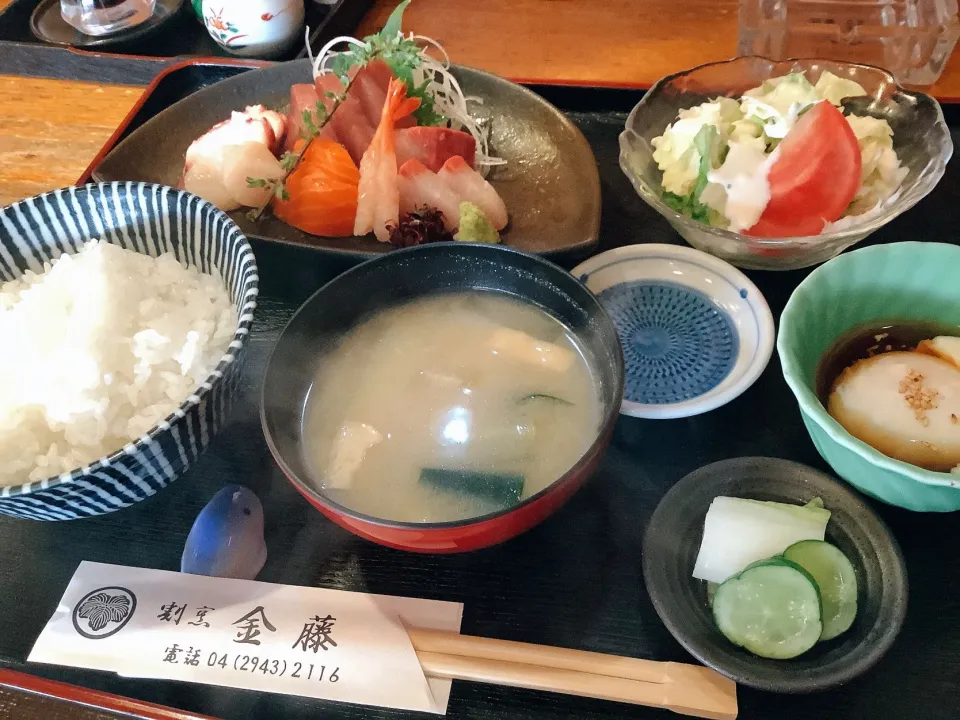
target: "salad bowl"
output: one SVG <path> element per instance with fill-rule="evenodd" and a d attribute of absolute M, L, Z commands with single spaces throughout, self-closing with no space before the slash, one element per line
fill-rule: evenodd
<path fill-rule="evenodd" d="M 620 140 L 620 166 L 642 199 L 660 213 L 688 243 L 742 268 L 784 270 L 807 267 L 829 260 L 915 205 L 935 188 L 954 149 L 939 103 L 930 96 L 901 88 L 890 73 L 872 66 L 812 59 L 793 59 L 777 62 L 761 57 L 742 57 L 704 65 L 660 79 L 630 113 Z M 663 176 L 654 157 L 653 141 L 677 118 L 678 112 L 721 96 L 737 97 L 769 79 L 801 71 L 813 83 L 824 71 L 861 85 L 867 96 L 843 99 L 843 110 L 886 120 L 893 131 L 893 147 L 906 173 L 899 189 L 883 203 L 854 220 L 845 218 L 819 235 L 778 238 L 753 237 L 695 220 L 675 210 L 663 200 Z"/>

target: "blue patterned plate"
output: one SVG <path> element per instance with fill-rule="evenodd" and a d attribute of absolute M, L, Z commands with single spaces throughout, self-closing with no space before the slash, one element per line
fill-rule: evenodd
<path fill-rule="evenodd" d="M 650 418 L 676 418 L 699 414 L 717 408 L 741 394 L 758 378 L 771 357 L 774 339 L 774 322 L 768 306 L 760 291 L 745 275 L 727 263 L 699 251 L 674 245 L 644 244 L 618 248 L 593 257 L 572 271 L 595 294 L 616 325 L 623 346 L 626 374 L 625 394 L 621 412 L 632 416 Z"/>

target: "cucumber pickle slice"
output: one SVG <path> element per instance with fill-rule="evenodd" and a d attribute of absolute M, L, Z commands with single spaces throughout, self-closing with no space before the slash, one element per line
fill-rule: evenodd
<path fill-rule="evenodd" d="M 832 639 L 848 630 L 856 617 L 858 592 L 856 575 L 853 566 L 845 555 L 837 548 L 829 543 L 816 540 L 807 540 L 796 543 L 785 550 L 783 556 L 787 559 L 799 565 L 812 576 L 821 593 L 823 609 L 823 632 L 820 639 L 824 641 Z"/>
<path fill-rule="evenodd" d="M 781 557 L 750 566 L 738 575 L 727 580 L 717 588 L 713 601 L 713 615 L 719 630 L 732 642 L 758 656 L 771 659 L 788 659 L 796 657 L 813 647 L 820 638 L 823 629 L 820 593 L 817 584 L 808 572 L 798 565 Z"/>

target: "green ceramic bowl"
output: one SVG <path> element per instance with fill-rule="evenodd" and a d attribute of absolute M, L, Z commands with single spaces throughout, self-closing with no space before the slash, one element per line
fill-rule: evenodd
<path fill-rule="evenodd" d="M 865 248 L 839 256 L 812 272 L 792 294 L 781 317 L 777 346 L 785 379 L 798 401 L 805 426 L 820 454 L 842 478 L 867 494 L 885 502 L 912 510 L 942 512 L 960 510 L 960 475 L 934 472 L 892 459 L 850 435 L 827 412 L 815 394 L 815 376 L 819 360 L 841 334 L 858 325 L 886 320 L 924 320 L 960 325 L 960 247 L 936 242 L 905 242 Z"/>

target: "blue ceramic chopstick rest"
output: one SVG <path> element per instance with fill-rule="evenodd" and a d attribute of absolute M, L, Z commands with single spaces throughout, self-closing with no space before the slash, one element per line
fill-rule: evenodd
<path fill-rule="evenodd" d="M 267 551 L 264 539 L 264 517 L 262 505 L 256 495 L 246 487 L 235 485 L 228 485 L 215 494 L 197 516 L 186 541 L 181 562 L 181 572 L 210 576 L 253 580 L 266 562 Z"/>

